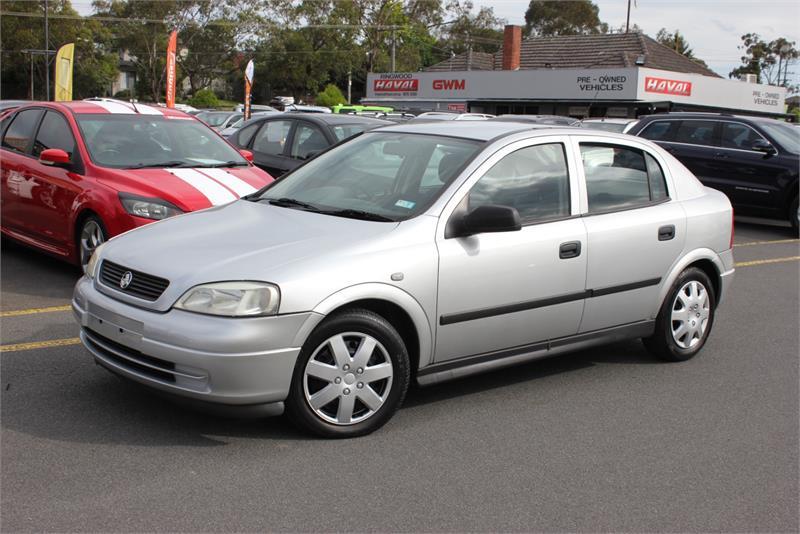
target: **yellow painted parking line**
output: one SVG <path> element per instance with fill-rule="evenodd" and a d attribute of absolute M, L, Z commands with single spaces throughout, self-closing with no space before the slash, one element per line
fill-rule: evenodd
<path fill-rule="evenodd" d="M 18 310 L 4 311 L 0 312 L 0 317 L 9 317 L 29 315 L 45 313 L 60 312 L 70 311 L 71 307 L 70 305 L 64 305 L 62 306 L 56 306 Z"/>
<path fill-rule="evenodd" d="M 761 265 L 768 264 L 788 262 L 800 260 L 800 256 L 791 256 L 793 257 L 775 258 L 759 260 L 747 261 L 735 263 L 735 267 L 745 267 Z"/>
<path fill-rule="evenodd" d="M 8 352 L 32 350 L 36 349 L 67 346 L 80 344 L 80 339 L 76 337 L 72 338 L 59 339 L 35 342 L 24 343 L 4 345 L 0 345 L 0 352 Z"/>
<path fill-rule="evenodd" d="M 777 244 L 800 243 L 800 239 L 784 239 L 780 240 L 773 240 L 759 241 L 740 243 L 735 243 L 734 248 L 738 247 L 753 246 L 758 245 Z"/>

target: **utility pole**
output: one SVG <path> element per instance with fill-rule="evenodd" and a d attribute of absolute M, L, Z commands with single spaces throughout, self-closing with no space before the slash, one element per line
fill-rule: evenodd
<path fill-rule="evenodd" d="M 348 70 L 348 76 L 347 97 L 347 101 L 348 105 L 351 104 L 351 97 L 352 77 L 352 70 Z"/>
<path fill-rule="evenodd" d="M 45 50 L 47 53 L 45 54 L 46 70 L 46 100 L 50 101 L 50 58 L 49 53 L 50 49 L 49 42 L 49 32 L 48 13 L 49 11 L 48 0 L 44 0 L 44 9 L 45 7 L 44 16 L 45 44 Z"/>
<path fill-rule="evenodd" d="M 627 5 L 627 9 L 626 28 L 625 33 L 629 33 L 630 20 L 631 0 L 628 0 Z"/>

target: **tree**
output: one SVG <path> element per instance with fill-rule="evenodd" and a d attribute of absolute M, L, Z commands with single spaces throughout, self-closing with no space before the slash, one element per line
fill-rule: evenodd
<path fill-rule="evenodd" d="M 346 99 L 339 88 L 336 85 L 328 84 L 323 91 L 318 94 L 315 101 L 316 105 L 323 106 L 332 107 L 339 104 L 346 104 Z"/>
<path fill-rule="evenodd" d="M 49 20 L 50 49 L 54 50 L 71 41 L 75 46 L 73 73 L 73 98 L 77 99 L 92 96 L 102 96 L 109 92 L 111 84 L 117 73 L 118 58 L 111 45 L 112 37 L 108 29 L 96 21 L 80 17 L 68 0 L 50 0 L 48 13 L 55 16 Z M 19 17 L 7 14 L 0 18 L 0 46 L 2 57 L 0 74 L 3 98 L 45 98 L 45 74 L 46 64 L 43 57 L 34 57 L 32 74 L 30 55 L 21 52 L 26 49 L 44 49 L 43 3 L 37 2 L 3 0 L 3 11 L 35 14 L 43 17 Z M 31 73 L 35 87 L 35 95 L 30 94 Z M 54 82 L 53 68 L 51 59 L 51 86 Z M 51 89 L 51 98 L 55 92 Z"/>
<path fill-rule="evenodd" d="M 663 45 L 688 58 L 694 59 L 694 54 L 684 36 L 680 34 L 678 29 L 673 33 L 669 32 L 666 28 L 661 28 L 656 35 L 656 40 Z"/>
<path fill-rule="evenodd" d="M 526 31 L 527 35 L 544 36 L 589 34 L 601 33 L 608 28 L 599 20 L 599 8 L 590 0 L 574 0 L 570 1 L 548 0 L 531 0 L 525 15 L 526 25 Z"/>
<path fill-rule="evenodd" d="M 200 89 L 188 100 L 188 104 L 199 109 L 204 109 L 215 108 L 219 106 L 219 102 L 217 97 L 213 91 L 209 89 Z"/>
<path fill-rule="evenodd" d="M 796 48 L 794 42 L 781 37 L 768 43 L 754 33 L 749 33 L 741 36 L 742 44 L 738 47 L 745 52 L 741 59 L 742 65 L 732 70 L 729 74 L 729 78 L 740 78 L 747 74 L 756 74 L 759 78 L 760 82 L 772 85 L 784 85 L 787 81 L 782 79 L 781 72 L 784 66 L 800 57 L 800 53 Z"/>
<path fill-rule="evenodd" d="M 458 54 L 468 51 L 494 53 L 503 45 L 503 26 L 505 21 L 496 17 L 491 7 L 481 7 L 477 13 L 473 12 L 473 3 L 469 0 L 451 0 L 446 7 L 447 15 L 451 20 L 442 33 L 439 46 L 452 53 Z"/>

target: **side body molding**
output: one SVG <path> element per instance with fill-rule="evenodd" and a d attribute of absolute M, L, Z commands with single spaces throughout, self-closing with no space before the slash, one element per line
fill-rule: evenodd
<path fill-rule="evenodd" d="M 433 332 L 428 315 L 418 301 L 408 293 L 396 286 L 380 283 L 365 283 L 347 287 L 329 296 L 314 307 L 313 312 L 326 316 L 336 309 L 358 300 L 373 299 L 388 301 L 402 308 L 410 317 L 417 332 L 419 340 L 419 368 L 423 368 L 432 363 L 433 351 Z"/>

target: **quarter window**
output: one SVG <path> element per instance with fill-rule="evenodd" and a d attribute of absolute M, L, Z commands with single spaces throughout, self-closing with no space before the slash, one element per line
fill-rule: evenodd
<path fill-rule="evenodd" d="M 63 150 L 71 156 L 74 150 L 75 142 L 69 126 L 65 119 L 59 114 L 48 110 L 40 126 L 34 143 L 32 155 L 38 158 L 41 152 L 46 149 L 55 148 Z"/>
<path fill-rule="evenodd" d="M 628 147 L 602 144 L 587 144 L 581 143 L 580 148 L 586 181 L 589 209 L 589 213 L 599 213 L 633 207 L 668 198 L 663 172 L 654 158 L 640 150 Z"/>
<path fill-rule="evenodd" d="M 519 212 L 520 218 L 524 223 L 528 223 L 568 216 L 570 212 L 569 176 L 564 147 L 561 143 L 550 143 L 523 148 L 506 156 L 493 166 L 474 186 L 469 195 L 468 202 L 470 210 L 478 206 L 492 204 L 513 207 Z"/>
<path fill-rule="evenodd" d="M 256 136 L 253 146 L 253 150 L 268 155 L 282 155 L 284 152 L 284 148 L 291 126 L 291 121 L 275 120 L 277 121 L 266 121 Z"/>
<path fill-rule="evenodd" d="M 748 150 L 752 150 L 754 142 L 764 138 L 748 126 L 740 123 L 724 122 L 722 125 L 721 146 L 725 148 Z"/>
<path fill-rule="evenodd" d="M 2 147 L 7 148 L 21 152 L 26 152 L 34 132 L 34 129 L 42 112 L 40 109 L 28 109 L 18 113 L 11 123 L 6 131 L 2 141 Z"/>
<path fill-rule="evenodd" d="M 691 120 L 689 121 L 682 121 L 676 132 L 674 141 L 681 143 L 710 146 L 714 146 L 714 130 L 717 123 L 712 121 Z"/>

